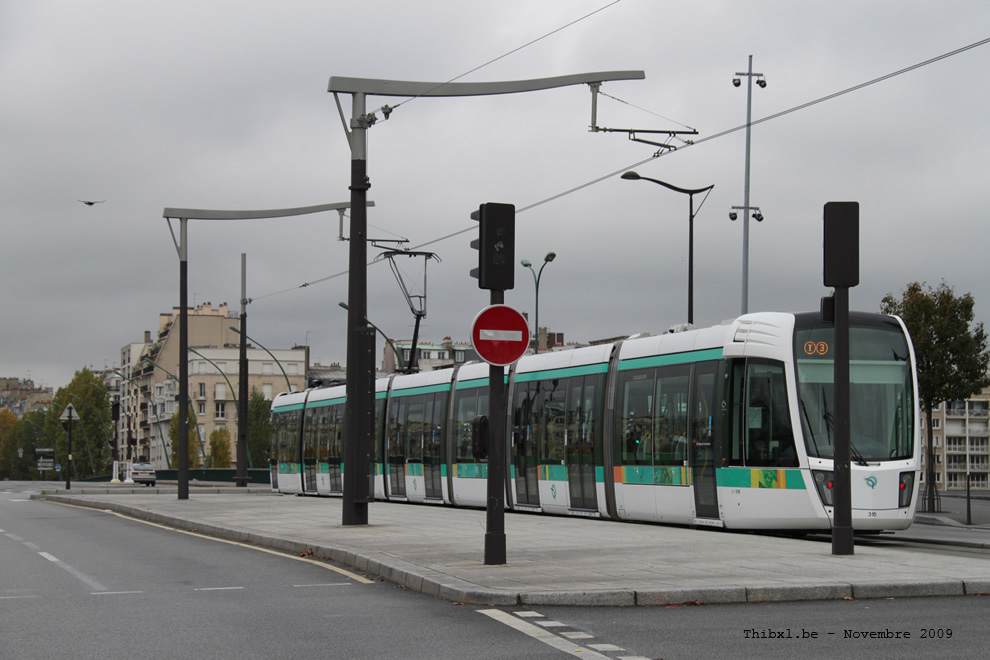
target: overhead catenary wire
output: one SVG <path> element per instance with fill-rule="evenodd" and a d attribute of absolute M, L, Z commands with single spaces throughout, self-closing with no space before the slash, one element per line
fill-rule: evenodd
<path fill-rule="evenodd" d="M 767 116 L 751 121 L 748 126 L 759 125 L 866 88 L 949 58 L 990 43 L 989 37 L 887 74 Z M 516 210 L 517 215 L 582 190 L 659 158 L 682 152 L 688 148 L 728 136 L 746 128 L 746 123 L 693 141 L 678 150 L 657 153 L 586 182 Z M 349 271 L 345 270 L 300 285 L 261 296 L 256 296 L 254 300 L 278 295 L 347 275 Z M 420 249 L 472 231 L 477 231 L 477 225 L 473 224 L 462 229 L 414 246 L 409 249 Z"/>
<path fill-rule="evenodd" d="M 497 57 L 475 67 L 457 76 L 437 85 L 418 95 L 400 102 L 394 106 L 383 106 L 377 110 L 387 111 L 388 115 L 397 108 L 458 80 L 543 40 L 576 24 L 614 5 L 618 4 L 622 0 L 613 0 L 613 1 L 593 11 L 507 52 Z"/>

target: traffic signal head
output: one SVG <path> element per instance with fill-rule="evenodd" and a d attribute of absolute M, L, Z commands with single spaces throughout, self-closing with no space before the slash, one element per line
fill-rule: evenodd
<path fill-rule="evenodd" d="M 479 288 L 504 291 L 514 288 L 514 230 L 515 208 L 513 204 L 487 203 L 481 205 L 478 211 L 471 214 L 472 219 L 479 221 L 479 238 L 471 242 L 471 247 L 479 251 L 478 268 L 471 270 L 471 275 L 479 280 Z"/>

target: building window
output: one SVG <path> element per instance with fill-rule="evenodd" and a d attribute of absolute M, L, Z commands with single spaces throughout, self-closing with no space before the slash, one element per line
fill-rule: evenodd
<path fill-rule="evenodd" d="M 205 403 L 200 402 L 198 405 L 198 414 L 201 415 L 205 415 Z"/>
<path fill-rule="evenodd" d="M 463 351 L 455 351 L 455 362 L 459 363 L 463 363 L 465 360 L 465 352 Z"/>
<path fill-rule="evenodd" d="M 205 374 L 207 373 L 206 366 L 206 362 L 199 362 L 197 363 L 198 369 L 197 373 L 201 374 Z"/>
<path fill-rule="evenodd" d="M 215 383 L 215 390 L 214 399 L 219 400 L 226 398 L 226 387 L 224 383 Z"/>
<path fill-rule="evenodd" d="M 273 363 L 266 362 L 262 364 L 262 375 L 272 375 Z"/>
<path fill-rule="evenodd" d="M 225 419 L 226 415 L 225 413 L 226 407 L 225 409 L 226 404 L 221 402 L 217 402 L 215 410 L 216 410 L 215 419 Z"/>
<path fill-rule="evenodd" d="M 270 384 L 262 384 L 262 394 L 266 400 L 272 400 L 273 386 Z"/>
<path fill-rule="evenodd" d="M 198 397 L 201 398 L 205 398 L 206 396 L 206 384 L 204 383 L 199 383 L 198 386 Z"/>
<path fill-rule="evenodd" d="M 298 375 L 298 365 L 295 363 L 287 363 L 287 371 L 288 375 L 294 375 L 292 376 Z"/>

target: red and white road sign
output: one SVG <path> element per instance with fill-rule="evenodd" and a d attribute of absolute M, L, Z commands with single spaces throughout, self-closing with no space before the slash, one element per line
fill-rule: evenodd
<path fill-rule="evenodd" d="M 529 346 L 530 340 L 529 327 L 524 316 L 514 308 L 504 305 L 492 305 L 484 309 L 476 316 L 472 325 L 472 346 L 483 360 L 494 366 L 505 366 L 513 363 L 522 357 Z"/>

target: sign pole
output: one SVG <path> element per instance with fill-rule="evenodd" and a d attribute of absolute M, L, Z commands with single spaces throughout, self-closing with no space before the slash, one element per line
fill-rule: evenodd
<path fill-rule="evenodd" d="M 832 548 L 832 555 L 854 555 L 854 534 L 852 520 L 851 472 L 850 383 L 849 288 L 859 285 L 859 202 L 828 202 L 824 208 L 824 285 L 834 287 L 834 319 L 835 349 L 833 381 L 834 415 L 834 453 L 833 457 L 834 493 Z"/>
<path fill-rule="evenodd" d="M 484 564 L 489 565 L 501 565 L 507 562 L 506 539 L 504 530 L 505 500 L 505 457 L 506 391 L 503 366 L 489 365 L 489 425 L 491 441 L 489 447 L 487 485 L 487 512 L 484 551 Z M 504 290 L 490 290 L 490 301 L 492 305 L 504 304 Z"/>

